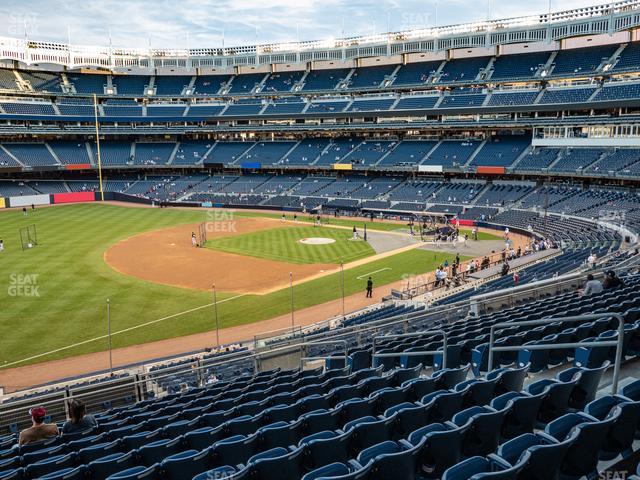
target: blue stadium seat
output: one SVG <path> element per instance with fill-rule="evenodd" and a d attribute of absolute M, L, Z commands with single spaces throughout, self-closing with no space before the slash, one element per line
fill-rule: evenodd
<path fill-rule="evenodd" d="M 141 459 L 143 464 L 149 467 L 157 463 L 161 462 L 164 458 L 180 452 L 184 449 L 182 445 L 182 438 L 177 437 L 173 439 L 162 439 L 151 442 L 141 447 L 137 452 Z"/>
<path fill-rule="evenodd" d="M 298 479 L 303 475 L 303 458 L 304 448 L 298 448 L 291 451 L 285 448 L 278 447 L 278 448 L 271 449 L 254 456 L 249 460 L 249 464 L 252 468 L 254 478 L 261 480 L 279 480 L 283 478 Z"/>
<path fill-rule="evenodd" d="M 210 461 L 210 452 L 207 450 L 200 452 L 193 450 L 187 450 L 168 457 L 163 460 L 161 464 L 161 468 L 165 473 L 166 480 L 181 480 L 187 478 L 192 478 L 198 474 L 203 472 L 209 469 Z"/>
<path fill-rule="evenodd" d="M 0 472 L 0 480 L 25 480 L 28 478 L 23 468 L 19 468 L 17 469 L 13 469 Z"/>
<path fill-rule="evenodd" d="M 354 460 L 352 460 L 347 463 L 342 463 L 336 462 L 323 468 L 310 472 L 302 478 L 304 480 L 360 480 L 369 479 L 369 476 L 372 469 L 372 464 L 362 466 Z"/>
<path fill-rule="evenodd" d="M 526 433 L 501 444 L 497 451 L 497 455 L 512 465 L 516 464 L 525 452 L 529 452 L 527 463 L 519 473 L 519 478 L 530 478 L 551 479 L 558 478 L 562 463 L 567 452 L 579 436 L 576 431 L 560 442 L 549 435 Z"/>
<path fill-rule="evenodd" d="M 184 435 L 184 441 L 190 449 L 201 450 L 209 447 L 222 438 L 222 429 L 215 429 L 211 427 L 200 427 L 192 430 Z"/>
<path fill-rule="evenodd" d="M 329 411 L 324 409 L 320 409 L 308 413 L 301 416 L 304 426 L 305 431 L 310 434 L 326 430 L 335 430 L 341 427 L 339 420 L 340 416 L 338 410 Z"/>
<path fill-rule="evenodd" d="M 585 408 L 585 412 L 601 421 L 606 419 L 610 416 L 616 417 L 616 421 L 612 424 L 602 448 L 600 451 L 600 458 L 604 460 L 611 460 L 621 454 L 624 459 L 633 453 L 632 446 L 637 433 L 640 432 L 640 401 L 632 401 L 624 397 L 616 395 L 601 397 L 589 403 Z"/>
<path fill-rule="evenodd" d="M 87 470 L 85 465 L 74 468 L 71 467 L 50 473 L 43 476 L 38 480 L 78 480 L 85 479 Z"/>
<path fill-rule="evenodd" d="M 405 438 L 412 432 L 429 423 L 430 414 L 430 410 L 434 403 L 425 404 L 417 403 L 405 402 L 390 408 L 383 413 L 386 418 L 395 418 L 396 425 L 395 428 L 396 432 L 401 438 Z"/>
<path fill-rule="evenodd" d="M 425 396 L 421 399 L 421 403 L 426 404 L 432 403 L 429 413 L 429 417 L 432 422 L 441 422 L 452 419 L 453 415 L 462 409 L 464 398 L 466 394 L 466 390 L 454 392 L 446 390 L 438 390 L 440 391 L 433 392 Z"/>
<path fill-rule="evenodd" d="M 361 418 L 345 424 L 344 431 L 352 433 L 351 442 L 351 448 L 357 451 L 362 450 L 377 443 L 382 442 L 390 438 L 395 422 L 395 418 L 378 418 L 369 416 Z"/>
<path fill-rule="evenodd" d="M 437 380 L 430 377 L 426 378 L 422 377 L 413 379 L 407 381 L 402 384 L 403 387 L 409 386 L 409 392 L 413 400 L 420 400 L 425 396 L 432 393 L 437 390 Z"/>
<path fill-rule="evenodd" d="M 340 411 L 341 422 L 346 423 L 364 416 L 374 416 L 378 410 L 378 397 L 364 399 L 360 398 L 356 398 L 347 400 L 338 404 L 335 408 Z"/>
<path fill-rule="evenodd" d="M 211 462 L 213 466 L 231 466 L 235 468 L 247 462 L 249 458 L 258 453 L 258 443 L 255 435 L 249 437 L 242 435 L 238 435 L 217 441 L 211 448 Z"/>
<path fill-rule="evenodd" d="M 478 456 L 469 458 L 447 469 L 442 476 L 442 480 L 512 480 L 517 480 L 520 473 L 525 467 L 531 453 L 527 452 L 520 457 L 517 464 L 513 466 L 498 456 L 493 454 L 488 455 L 486 458 Z"/>
<path fill-rule="evenodd" d="M 223 479 L 230 478 L 228 479 L 240 480 L 246 478 L 248 478 L 251 472 L 249 468 L 245 468 L 238 470 L 236 468 L 229 466 L 221 466 L 223 467 L 218 467 L 199 474 L 194 477 L 193 476 L 193 480 L 200 480 Z"/>
<path fill-rule="evenodd" d="M 376 402 L 377 412 L 384 412 L 389 408 L 409 400 L 409 387 L 395 387 L 397 388 L 388 387 L 377 391 L 370 395 Z"/>
<path fill-rule="evenodd" d="M 458 383 L 455 387 L 455 391 L 466 391 L 463 401 L 463 406 L 467 407 L 488 405 L 494 397 L 494 393 L 498 382 L 498 378 L 494 378 L 490 380 L 480 379 L 471 379 Z"/>
<path fill-rule="evenodd" d="M 86 447 L 78 451 L 78 457 L 81 463 L 87 464 L 93 461 L 111 454 L 121 452 L 122 448 L 120 439 L 112 441 L 114 442 L 97 444 Z"/>
<path fill-rule="evenodd" d="M 419 467 L 426 478 L 440 478 L 446 469 L 454 465 L 462 459 L 462 443 L 469 426 L 460 427 L 438 423 L 432 423 L 411 433 L 408 438 L 408 442 L 415 447 L 420 447 Z"/>
<path fill-rule="evenodd" d="M 132 451 L 127 453 L 115 453 L 98 459 L 93 461 L 88 464 L 88 469 L 92 478 L 106 478 L 115 473 L 135 467 L 137 462 Z"/>
<path fill-rule="evenodd" d="M 485 456 L 495 451 L 498 446 L 504 418 L 506 414 L 505 410 L 498 411 L 488 406 L 474 406 L 460 412 L 453 416 L 452 423 L 461 428 L 469 423 L 469 428 L 464 437 L 462 447 L 462 452 L 465 457 L 479 456 Z"/>
<path fill-rule="evenodd" d="M 339 462 L 346 463 L 350 457 L 350 445 L 352 436 L 352 432 L 340 433 L 326 430 L 301 439 L 299 446 L 305 446 L 305 465 L 308 470 L 313 470 L 330 464 L 334 462 Z"/>
<path fill-rule="evenodd" d="M 403 440 L 398 441 L 400 442 L 386 441 L 368 448 L 360 452 L 357 458 L 357 462 L 362 465 L 372 465 L 371 474 L 369 478 L 373 479 L 402 478 L 410 479 L 415 477 L 418 469 L 418 458 L 421 452 L 422 446 L 421 444 L 414 446 Z"/>
<path fill-rule="evenodd" d="M 533 395 L 523 392 L 508 392 L 496 398 L 491 402 L 491 407 L 497 410 L 507 410 L 503 423 L 501 435 L 503 439 L 511 439 L 523 434 L 532 432 L 537 420 L 539 410 L 546 393 L 541 393 L 537 395 Z"/>
<path fill-rule="evenodd" d="M 107 480 L 156 480 L 161 478 L 160 473 L 159 465 L 155 464 L 149 467 L 139 466 L 118 472 L 108 477 Z"/>
<path fill-rule="evenodd" d="M 419 364 L 412 368 L 400 368 L 396 369 L 391 373 L 393 380 L 393 385 L 398 386 L 402 385 L 407 381 L 413 379 L 418 378 L 423 365 Z"/>
<path fill-rule="evenodd" d="M 303 425 L 302 421 L 298 421 L 290 424 L 282 421 L 264 426 L 257 431 L 258 441 L 264 451 L 265 450 L 280 447 L 286 448 L 293 445 L 296 445 L 302 433 Z"/>
<path fill-rule="evenodd" d="M 521 391 L 523 387 L 525 379 L 529 370 L 529 365 L 525 365 L 516 369 L 502 368 L 494 370 L 486 375 L 487 380 L 497 379 L 497 382 L 495 390 L 495 395 L 498 396 L 511 391 Z"/>
<path fill-rule="evenodd" d="M 609 415 L 606 419 L 601 421 L 589 415 L 582 413 L 569 413 L 548 424 L 545 428 L 545 433 L 562 442 L 570 438 L 574 439 L 562 462 L 561 473 L 566 476 L 577 478 L 584 475 L 593 476 L 599 459 L 599 453 L 606 439 L 608 432 L 617 419 L 619 412 L 615 415 Z"/>
<path fill-rule="evenodd" d="M 624 386 L 621 390 L 621 394 L 626 397 L 632 400 L 636 401 L 640 401 L 640 380 L 636 380 Z"/>
<path fill-rule="evenodd" d="M 75 453 L 69 453 L 65 455 L 55 455 L 53 456 L 28 465 L 25 469 L 26 475 L 32 478 L 37 478 L 56 471 L 76 466 L 75 465 Z"/>
<path fill-rule="evenodd" d="M 121 437 L 123 447 L 126 451 L 133 450 L 137 449 L 144 445 L 156 440 L 160 439 L 161 431 L 162 430 L 158 429 L 153 431 L 144 431 L 138 432 L 132 435 Z M 97 442 L 91 442 L 94 443 L 99 443 Z"/>
<path fill-rule="evenodd" d="M 569 407 L 576 410 L 580 410 L 584 409 L 586 405 L 594 400 L 600 381 L 604 373 L 611 363 L 607 361 L 601 367 L 593 368 L 594 369 L 573 367 L 562 371 L 557 374 L 556 378 L 563 382 L 569 381 L 576 375 L 578 375 L 578 380 L 571 393 L 569 401 Z"/>
<path fill-rule="evenodd" d="M 538 411 L 538 421 L 545 424 L 561 416 L 569 410 L 569 398 L 579 378 L 573 378 L 566 382 L 550 379 L 546 379 L 540 380 L 529 385 L 526 391 L 533 396 L 540 395 L 544 397 Z"/>
<path fill-rule="evenodd" d="M 58 455 L 65 453 L 65 445 L 57 445 L 52 447 L 44 448 L 30 452 L 27 452 L 22 455 L 22 461 L 25 466 L 36 462 L 51 456 Z M 7 469 L 20 467 L 19 462 L 12 466 L 9 462 L 0 460 L 0 471 Z M 19 457 L 13 457 L 14 463 L 18 461 Z"/>

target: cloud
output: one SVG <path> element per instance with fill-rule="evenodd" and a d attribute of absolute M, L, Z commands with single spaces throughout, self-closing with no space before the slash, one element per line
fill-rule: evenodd
<path fill-rule="evenodd" d="M 547 12 L 548 0 L 391 0 L 268 0 L 185 0 L 178 2 L 167 0 L 29 0 L 4 0 L 0 5 L 0 16 L 6 20 L 0 28 L 0 36 L 24 37 L 25 30 L 29 39 L 66 43 L 69 32 L 72 43 L 80 45 L 107 45 L 110 33 L 114 46 L 136 48 L 151 45 L 158 48 L 213 47 L 221 46 L 223 39 L 226 46 L 233 46 L 260 43 L 323 39 L 328 37 L 355 36 L 414 28 L 424 28 L 436 24 L 442 25 L 485 20 L 490 13 L 492 18 L 502 18 Z M 602 0 L 552 0 L 553 9 L 566 9 L 599 4 Z"/>

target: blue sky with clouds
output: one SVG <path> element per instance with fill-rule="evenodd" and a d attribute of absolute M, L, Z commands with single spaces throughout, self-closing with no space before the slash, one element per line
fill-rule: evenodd
<path fill-rule="evenodd" d="M 547 12 L 550 0 L 181 0 L 1 0 L 0 5 L 0 17 L 5 20 L 0 26 L 0 36 L 24 37 L 25 29 L 29 39 L 49 41 L 66 42 L 69 32 L 72 43 L 80 45 L 107 45 L 110 31 L 113 45 L 124 47 L 155 47 L 172 48 L 221 46 L 223 37 L 225 46 L 297 40 L 312 40 L 337 37 L 369 34 L 413 28 L 429 27 L 435 24 L 442 25 L 484 20 L 490 15 L 493 19 Z M 604 0 L 551 0 L 553 11 L 599 4 Z"/>

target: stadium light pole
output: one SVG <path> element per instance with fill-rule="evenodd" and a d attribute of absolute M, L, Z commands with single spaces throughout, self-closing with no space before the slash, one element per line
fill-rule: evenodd
<path fill-rule="evenodd" d="M 294 304 L 293 283 L 293 276 L 291 271 L 290 274 L 290 288 L 291 308 L 291 320 L 292 332 L 295 325 L 294 316 Z"/>
<path fill-rule="evenodd" d="M 341 272 L 341 284 L 342 306 L 342 314 L 343 320 L 344 322 L 345 314 L 345 291 L 344 270 L 344 264 L 342 260 L 341 260 L 340 264 Z"/>
<path fill-rule="evenodd" d="M 218 348 L 220 347 L 219 332 L 219 321 L 217 305 L 217 299 L 216 288 L 215 284 L 212 285 L 213 295 L 213 300 L 214 314 L 216 329 L 216 344 Z"/>
<path fill-rule="evenodd" d="M 110 375 L 113 375 L 112 349 L 111 323 L 111 322 L 110 299 L 107 299 L 107 319 L 108 335 L 109 357 L 109 369 Z"/>

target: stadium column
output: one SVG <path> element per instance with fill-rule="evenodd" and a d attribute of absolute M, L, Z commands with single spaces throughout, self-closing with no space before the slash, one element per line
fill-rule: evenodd
<path fill-rule="evenodd" d="M 97 97 L 95 93 L 93 94 L 94 106 L 94 116 L 96 136 L 96 149 L 98 166 L 99 180 L 99 185 L 101 197 L 101 201 L 104 201 L 104 195 L 102 174 L 101 157 L 99 131 L 98 112 Z"/>

